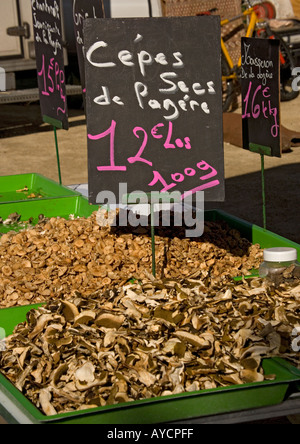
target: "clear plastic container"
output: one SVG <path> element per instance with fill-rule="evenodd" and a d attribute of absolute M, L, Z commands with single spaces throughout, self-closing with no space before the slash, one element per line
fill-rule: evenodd
<path fill-rule="evenodd" d="M 264 249 L 264 261 L 261 265 L 259 269 L 259 274 L 261 278 L 266 278 L 275 284 L 279 284 L 285 277 L 299 277 L 300 269 L 300 264 L 297 260 L 297 250 L 293 248 L 281 247 L 275 248 Z"/>

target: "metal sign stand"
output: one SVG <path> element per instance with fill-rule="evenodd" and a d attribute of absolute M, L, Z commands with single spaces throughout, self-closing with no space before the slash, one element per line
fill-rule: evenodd
<path fill-rule="evenodd" d="M 267 228 L 266 213 L 266 204 L 265 183 L 265 155 L 270 156 L 271 156 L 272 151 L 270 147 L 266 147 L 261 145 L 250 143 L 249 146 L 250 151 L 256 153 L 260 154 L 261 158 L 261 165 L 262 187 L 262 191 L 263 213 L 263 227 L 266 231 Z"/>
<path fill-rule="evenodd" d="M 43 121 L 53 126 L 55 143 L 56 150 L 56 154 L 58 171 L 59 181 L 60 185 L 62 184 L 61 169 L 60 164 L 60 160 L 58 142 L 57 133 L 57 129 L 61 129 L 63 128 L 62 124 L 63 123 L 58 120 L 52 118 L 45 115 L 43 117 Z"/>
<path fill-rule="evenodd" d="M 156 277 L 156 262 L 155 239 L 155 213 L 154 208 L 155 204 L 161 204 L 166 203 L 170 204 L 181 203 L 181 196 L 180 192 L 173 192 L 171 196 L 167 193 L 154 192 L 148 193 L 140 193 L 135 193 L 127 194 L 122 197 L 122 203 L 124 204 L 133 205 L 146 204 L 150 205 L 150 220 L 151 232 L 152 254 L 152 273 L 155 279 Z"/>

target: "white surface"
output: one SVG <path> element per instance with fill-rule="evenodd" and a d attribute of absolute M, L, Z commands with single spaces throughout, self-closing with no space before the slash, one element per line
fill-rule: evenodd
<path fill-rule="evenodd" d="M 114 18 L 149 17 L 149 9 L 148 0 L 110 0 L 111 10 L 111 17 Z M 154 17 L 158 17 L 162 15 L 161 0 L 151 0 L 152 10 L 152 14 Z"/>
<path fill-rule="evenodd" d="M 290 0 L 272 0 L 272 2 L 276 8 L 277 17 L 278 19 L 291 18 L 295 16 L 294 11 L 291 3 Z"/>
<path fill-rule="evenodd" d="M 120 0 L 111 0 L 111 15 L 113 18 L 122 17 L 120 18 L 133 17 L 147 17 L 149 14 L 148 4 L 147 0 L 132 0 L 128 1 Z"/>
<path fill-rule="evenodd" d="M 28 425 L 33 423 L 25 413 L 16 405 L 15 401 L 13 401 L 0 389 L 0 405 L 5 408 L 5 409 L 19 424 L 23 424 Z"/>
<path fill-rule="evenodd" d="M 21 55 L 21 45 L 19 37 L 8 36 L 6 31 L 8 27 L 14 27 L 19 25 L 18 20 L 18 15 L 17 8 L 15 0 L 1 0 L 0 3 L 0 57 L 16 56 Z"/>

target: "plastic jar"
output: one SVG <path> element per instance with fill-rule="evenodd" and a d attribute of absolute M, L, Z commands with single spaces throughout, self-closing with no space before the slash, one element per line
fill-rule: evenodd
<path fill-rule="evenodd" d="M 300 265 L 297 261 L 297 250 L 293 248 L 281 247 L 276 248 L 270 248 L 264 250 L 264 261 L 261 265 L 259 269 L 259 275 L 263 278 L 268 278 L 272 283 L 277 284 L 285 277 L 284 274 L 287 270 L 290 270 L 292 274 L 297 268 L 297 273 L 295 273 L 295 278 L 299 273 L 300 269 Z"/>

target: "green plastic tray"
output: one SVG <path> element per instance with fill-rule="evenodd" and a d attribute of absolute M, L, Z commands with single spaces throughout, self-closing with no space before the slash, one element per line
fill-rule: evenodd
<path fill-rule="evenodd" d="M 298 252 L 298 260 L 300 260 L 300 245 L 285 238 L 270 231 L 264 229 L 256 225 L 231 215 L 221 210 L 210 210 L 205 212 L 205 220 L 210 221 L 223 221 L 227 222 L 230 227 L 238 230 L 244 238 L 248 239 L 252 244 L 260 244 L 261 248 L 282 247 L 288 247 L 295 248 Z"/>
<path fill-rule="evenodd" d="M 0 412 L 5 418 L 9 414 L 16 422 L 49 423 L 80 424 L 96 423 L 101 424 L 151 424 L 191 419 L 197 417 L 226 413 L 274 405 L 283 401 L 288 393 L 293 392 L 293 388 L 300 380 L 300 372 L 281 359 L 271 359 L 263 360 L 263 366 L 266 374 L 276 374 L 276 380 L 232 386 L 154 398 L 146 400 L 132 402 L 51 416 L 47 417 L 36 408 L 32 403 L 0 373 Z M 32 306 L 11 308 L 0 310 L 0 327 L 4 329 L 7 336 L 12 333 L 14 328 L 17 324 L 26 320 L 26 312 L 41 305 L 37 304 Z"/>
<path fill-rule="evenodd" d="M 14 422 L 27 423 L 53 423 L 78 424 L 82 423 L 123 424 L 159 423 L 184 420 L 197 417 L 220 414 L 274 405 L 283 401 L 289 393 L 293 393 L 299 389 L 300 371 L 280 359 L 265 359 L 263 363 L 266 374 L 276 374 L 276 380 L 215 389 L 169 396 L 99 408 L 48 417 L 44 415 L 9 382 L 4 376 L 0 374 L 0 414 Z M 1 205 L 4 217 L 15 211 L 22 215 L 22 220 L 27 220 L 32 216 L 36 221 L 39 214 L 43 213 L 47 217 L 57 216 L 68 218 L 71 213 L 75 216 L 87 217 L 99 207 L 89 205 L 88 200 L 79 196 L 69 198 L 35 201 Z M 259 243 L 263 249 L 272 246 L 292 246 L 296 248 L 300 256 L 300 246 L 282 237 L 221 211 L 213 210 L 205 212 L 205 219 L 212 221 L 226 221 L 231 227 L 239 230 L 243 236 L 253 243 Z M 9 336 L 17 324 L 24 321 L 29 310 L 39 305 L 18 307 L 0 310 L 0 326 Z"/>
<path fill-rule="evenodd" d="M 100 207 L 97 206 L 89 205 L 88 200 L 80 195 L 74 195 L 69 197 L 44 200 L 23 201 L 21 202 L 8 203 L 0 205 L 0 217 L 5 220 L 9 215 L 16 212 L 21 215 L 20 222 L 25 222 L 32 218 L 32 224 L 37 223 L 39 215 L 42 214 L 46 217 L 60 217 L 68 219 L 72 215 L 75 217 L 88 217 Z M 0 227 L 0 233 L 5 233 L 12 230 L 18 231 L 19 230 L 24 229 L 24 226 L 19 226 L 18 224 L 8 225 L 1 224 Z"/>
<path fill-rule="evenodd" d="M 31 173 L 27 174 L 4 176 L 0 176 L 0 204 L 3 204 L 13 202 L 27 201 L 47 199 L 79 195 L 79 193 L 59 184 L 58 183 L 39 174 Z M 40 195 L 42 197 L 30 198 L 29 197 L 33 192 L 36 196 Z M 27 186 L 28 191 L 21 191 Z"/>
<path fill-rule="evenodd" d="M 276 358 L 277 359 L 264 359 L 263 366 L 266 374 L 276 374 L 276 380 L 257 383 L 253 383 L 167 396 L 103 407 L 56 415 L 48 417 L 43 414 L 17 389 L 0 373 L 0 414 L 5 418 L 13 418 L 14 422 L 44 424 L 48 423 L 65 424 L 154 424 L 175 421 L 186 420 L 194 418 L 270 406 L 281 403 L 286 398 L 287 394 L 294 391 L 293 386 L 300 382 L 300 372 L 290 367 L 286 362 Z M 14 317 L 19 309 L 6 309 L 1 312 L 0 325 L 2 316 Z"/>

